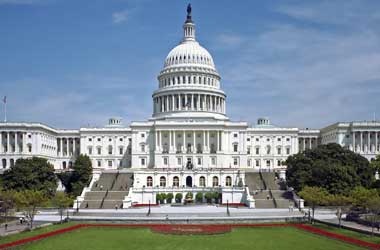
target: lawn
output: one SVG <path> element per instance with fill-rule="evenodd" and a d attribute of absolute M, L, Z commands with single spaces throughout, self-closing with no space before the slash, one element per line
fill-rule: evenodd
<path fill-rule="evenodd" d="M 168 249 L 187 250 L 202 249 L 212 250 L 235 249 L 233 250 L 245 249 L 275 250 L 280 249 L 285 250 L 289 249 L 294 250 L 327 250 L 364 249 L 359 247 L 300 230 L 292 227 L 275 227 L 253 228 L 236 228 L 230 233 L 214 235 L 170 235 L 150 232 L 150 229 L 144 228 L 81 228 L 77 230 L 24 245 L 15 249 L 32 250 L 68 250 L 72 249 L 91 250 L 102 250 L 106 249 L 121 250 L 137 250 L 141 249 L 160 250 Z"/>

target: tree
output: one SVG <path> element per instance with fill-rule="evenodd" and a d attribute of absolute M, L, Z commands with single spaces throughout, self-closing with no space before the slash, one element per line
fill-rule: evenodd
<path fill-rule="evenodd" d="M 48 199 L 46 195 L 41 191 L 29 190 L 23 190 L 25 191 L 20 191 L 15 194 L 15 198 L 16 204 L 18 209 L 23 210 L 26 218 L 30 223 L 30 229 L 34 228 L 33 227 L 34 218 L 37 211 L 37 207 L 43 206 L 47 201 Z"/>
<path fill-rule="evenodd" d="M 177 193 L 175 196 L 176 203 L 180 203 L 181 202 L 183 197 L 182 193 Z"/>
<path fill-rule="evenodd" d="M 343 214 L 347 213 L 350 209 L 352 202 L 352 198 L 350 197 L 338 194 L 334 194 L 336 195 L 329 195 L 327 201 L 328 199 L 328 205 L 335 206 L 337 210 L 336 213 L 339 223 L 339 227 L 341 227 L 341 222 Z"/>
<path fill-rule="evenodd" d="M 377 155 L 375 159 L 373 160 L 371 160 L 370 165 L 374 170 L 380 172 L 380 155 Z"/>
<path fill-rule="evenodd" d="M 163 204 L 165 199 L 166 199 L 166 194 L 164 193 L 157 193 L 156 196 L 156 202 L 162 204 Z"/>
<path fill-rule="evenodd" d="M 286 176 L 288 185 L 294 188 L 297 192 L 306 186 L 316 186 L 326 188 L 331 194 L 342 194 L 347 193 L 355 187 L 357 186 L 370 187 L 374 180 L 374 169 L 370 167 L 368 160 L 364 157 L 340 146 L 340 145 L 332 143 L 333 144 L 322 145 L 310 150 L 306 150 L 297 154 L 288 157 L 285 163 L 287 166 Z"/>
<path fill-rule="evenodd" d="M 371 219 L 372 235 L 374 234 L 374 228 L 376 221 L 377 223 L 377 218 L 380 211 L 380 196 L 378 195 L 370 197 L 368 201 L 367 202 L 367 206 L 368 210 L 372 213 Z"/>
<path fill-rule="evenodd" d="M 92 164 L 90 158 L 86 155 L 80 154 L 74 163 L 73 167 L 73 171 L 69 172 L 65 172 L 58 175 L 66 189 L 66 191 L 74 196 L 79 196 L 81 193 L 84 187 L 88 186 L 91 180 L 92 174 Z"/>
<path fill-rule="evenodd" d="M 197 202 L 202 202 L 203 200 L 203 196 L 204 196 L 202 192 L 199 192 L 197 193 L 195 198 Z"/>
<path fill-rule="evenodd" d="M 55 174 L 53 165 L 48 162 L 47 159 L 36 157 L 25 159 L 21 158 L 17 160 L 14 166 L 9 169 L 5 171 L 2 177 L 3 187 L 6 190 L 13 190 L 17 191 L 28 190 L 37 190 L 42 192 L 50 197 L 54 196 L 57 186 L 57 179 Z"/>
<path fill-rule="evenodd" d="M 172 203 L 172 201 L 174 197 L 173 193 L 167 193 L 166 195 L 166 199 L 167 203 Z"/>
<path fill-rule="evenodd" d="M 69 197 L 66 193 L 62 192 L 57 192 L 52 201 L 55 207 L 56 206 L 58 208 L 60 216 L 60 222 L 62 223 L 63 216 L 64 212 L 64 210 L 71 206 L 73 202 L 73 199 Z"/>
<path fill-rule="evenodd" d="M 0 212 L 4 214 L 5 222 L 6 223 L 7 223 L 7 219 L 11 209 L 13 209 L 15 206 L 15 192 L 11 190 L 7 191 L 1 191 L 0 194 L 0 204 L 1 208 Z"/>
<path fill-rule="evenodd" d="M 312 220 L 314 221 L 315 210 L 317 206 L 327 204 L 329 194 L 326 189 L 319 187 L 313 187 L 305 186 L 299 194 L 307 203 L 311 208 L 312 210 Z"/>
<path fill-rule="evenodd" d="M 368 201 L 373 197 L 379 196 L 378 195 L 378 191 L 375 189 L 367 189 L 363 187 L 357 187 L 353 189 L 350 195 L 352 200 L 353 205 L 358 208 L 365 209 L 363 210 L 368 210 Z"/>
<path fill-rule="evenodd" d="M 213 193 L 211 192 L 206 192 L 204 196 L 207 202 L 207 203 L 211 203 L 213 198 Z"/>

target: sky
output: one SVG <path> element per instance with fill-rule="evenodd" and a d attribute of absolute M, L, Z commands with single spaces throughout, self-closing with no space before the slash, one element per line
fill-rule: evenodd
<path fill-rule="evenodd" d="M 196 24 L 197 39 L 212 55 L 218 71 L 222 78 L 221 85 L 227 96 L 227 114 L 231 120 L 248 122 L 254 124 L 259 117 L 269 117 L 274 125 L 304 128 L 320 128 L 339 121 L 373 120 L 376 115 L 380 118 L 380 0 L 289 1 L 262 1 L 192 0 L 193 19 Z M 41 122 L 57 128 L 78 128 L 84 126 L 103 126 L 111 116 L 122 117 L 125 125 L 133 121 L 142 121 L 151 117 L 152 111 L 151 95 L 158 87 L 157 77 L 169 51 L 179 43 L 182 37 L 182 26 L 186 16 L 186 7 L 189 1 L 172 0 L 0 0 L 0 97 L 7 96 L 7 112 L 9 121 Z M 2 109 L 0 115 L 2 121 L 4 115 Z"/>

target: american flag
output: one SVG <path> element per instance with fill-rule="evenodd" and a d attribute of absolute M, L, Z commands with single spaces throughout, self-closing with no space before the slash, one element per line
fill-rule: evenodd
<path fill-rule="evenodd" d="M 7 100 L 7 96 L 4 96 L 3 101 L 4 104 L 6 104 Z"/>

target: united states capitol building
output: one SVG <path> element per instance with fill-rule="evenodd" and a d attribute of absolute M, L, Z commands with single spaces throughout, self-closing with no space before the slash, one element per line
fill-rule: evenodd
<path fill-rule="evenodd" d="M 366 121 L 338 122 L 321 129 L 302 129 L 294 127 L 281 127 L 273 125 L 268 118 L 259 118 L 254 126 L 244 122 L 231 121 L 226 114 L 227 102 L 220 75 L 209 52 L 197 42 L 195 25 L 192 19 L 190 9 L 183 27 L 183 40 L 167 54 L 163 68 L 158 76 L 158 88 L 152 93 L 153 111 L 152 116 L 148 120 L 124 125 L 120 118 L 111 118 L 106 126 L 98 128 L 84 127 L 75 130 L 57 129 L 40 123 L 14 122 L 0 123 L 0 167 L 6 169 L 14 165 L 17 159 L 35 156 L 47 158 L 57 171 L 69 170 L 79 153 L 90 156 L 95 174 L 90 185 L 77 200 L 83 202 L 87 193 L 94 189 L 94 185 L 101 189 L 97 183 L 104 173 L 127 173 L 133 176 L 133 181 L 121 196 L 124 205 L 154 203 L 157 192 L 193 192 L 218 187 L 223 191 L 223 201 L 229 200 L 232 204 L 252 199 L 246 189 L 246 173 L 263 171 L 278 172 L 280 177 L 284 177 L 286 167 L 284 163 L 288 156 L 316 147 L 320 144 L 336 143 L 362 155 L 370 160 L 380 153 L 380 121 Z M 122 190 L 123 181 L 116 180 Z"/>

